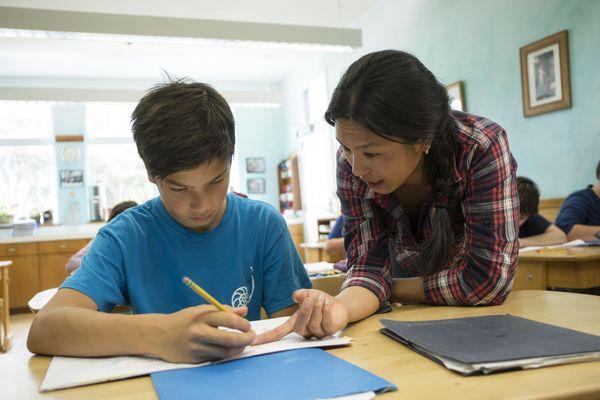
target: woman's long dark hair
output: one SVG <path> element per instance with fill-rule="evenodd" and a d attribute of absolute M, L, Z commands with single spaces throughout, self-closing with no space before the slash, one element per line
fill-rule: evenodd
<path fill-rule="evenodd" d="M 342 77 L 334 92 L 325 116 L 326 121 L 333 126 L 338 118 L 350 119 L 386 139 L 407 144 L 415 144 L 431 141 L 431 147 L 424 161 L 425 176 L 432 188 L 433 202 L 434 206 L 430 218 L 431 235 L 419 245 L 420 259 L 419 269 L 423 275 L 428 275 L 441 269 L 448 261 L 453 242 L 452 225 L 445 201 L 452 174 L 453 156 L 452 133 L 455 127 L 450 116 L 449 100 L 445 87 L 440 84 L 433 75 L 416 57 L 402 51 L 386 50 L 367 54 L 352 64 Z"/>

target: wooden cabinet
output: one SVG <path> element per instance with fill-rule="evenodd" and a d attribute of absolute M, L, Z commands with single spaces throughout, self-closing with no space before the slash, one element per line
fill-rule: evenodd
<path fill-rule="evenodd" d="M 515 279 L 512 290 L 546 290 L 547 272 L 543 262 L 520 261 L 517 265 Z"/>
<path fill-rule="evenodd" d="M 74 254 L 87 244 L 90 240 L 65 240 L 61 241 L 38 242 L 38 260 L 40 287 L 41 290 L 57 287 L 69 276 L 65 269 L 66 264 L 73 254 Z"/>
<path fill-rule="evenodd" d="M 300 246 L 300 245 L 304 240 L 303 226 L 301 223 L 289 224 L 288 222 L 288 229 L 290 233 L 293 242 L 302 260 L 304 261 L 304 255 Z"/>
<path fill-rule="evenodd" d="M 38 261 L 36 255 L 27 255 L 7 258 L 13 262 L 10 268 L 9 279 L 9 303 L 11 309 L 22 309 L 27 307 L 27 303 L 39 290 L 39 278 Z"/>
<path fill-rule="evenodd" d="M 302 209 L 302 204 L 299 173 L 298 158 L 294 155 L 289 159 L 281 161 L 278 166 L 278 177 L 280 210 L 282 213 L 286 210 L 290 210 L 297 211 Z"/>
<path fill-rule="evenodd" d="M 323 241 L 327 240 L 329 235 L 334 227 L 338 217 L 334 216 L 325 217 L 317 218 L 318 241 Z"/>
<path fill-rule="evenodd" d="M 9 260 L 13 262 L 10 268 L 9 288 L 11 309 L 21 311 L 26 309 L 28 301 L 39 291 L 59 286 L 68 275 L 65 271 L 65 266 L 69 258 L 88 243 L 90 239 L 79 239 L 77 240 L 69 240 L 6 244 L 0 244 L 0 260 Z"/>
<path fill-rule="evenodd" d="M 65 269 L 65 265 L 73 254 L 67 253 L 57 254 L 43 254 L 38 257 L 39 278 L 40 286 L 40 290 L 43 290 L 60 286 L 65 279 L 69 276 Z"/>

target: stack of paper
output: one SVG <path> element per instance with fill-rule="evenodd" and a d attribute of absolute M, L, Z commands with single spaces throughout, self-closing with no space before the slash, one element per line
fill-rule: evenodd
<path fill-rule="evenodd" d="M 321 274 L 328 273 L 334 270 L 333 266 L 335 265 L 333 263 L 323 262 L 316 262 L 314 263 L 305 263 L 304 265 L 308 275 L 311 276 Z"/>
<path fill-rule="evenodd" d="M 417 322 L 385 320 L 380 320 L 385 327 L 379 331 L 408 346 L 412 349 L 441 364 L 447 368 L 465 375 L 486 374 L 505 370 L 537 368 L 553 365 L 596 360 L 600 360 L 600 337 L 533 321 L 510 315 L 493 315 L 489 316 Z"/>
<path fill-rule="evenodd" d="M 53 357 L 40 388 L 42 392 L 90 384 L 117 380 L 149 374 L 155 372 L 208 365 L 212 362 L 200 364 L 176 364 L 157 359 L 133 356 L 123 356 L 119 357 L 82 358 L 70 357 Z M 341 336 L 341 331 L 335 335 L 319 340 L 308 340 L 299 335 L 292 333 L 275 342 L 248 347 L 241 353 L 226 360 L 232 360 L 251 357 L 258 355 L 271 353 L 294 349 L 316 347 L 329 347 L 350 345 L 351 338 Z M 283 317 L 250 322 L 254 331 L 258 334 L 265 332 L 284 323 L 290 317 Z"/>
<path fill-rule="evenodd" d="M 572 241 L 556 245 L 544 246 L 530 246 L 522 248 L 519 251 L 520 253 L 544 249 L 551 249 L 549 250 L 569 247 L 573 247 L 584 246 L 588 243 L 580 239 L 577 239 Z"/>

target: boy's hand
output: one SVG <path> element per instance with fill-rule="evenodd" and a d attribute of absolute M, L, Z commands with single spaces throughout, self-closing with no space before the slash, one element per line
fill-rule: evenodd
<path fill-rule="evenodd" d="M 292 315 L 288 321 L 273 329 L 257 336 L 253 344 L 256 345 L 279 340 L 293 331 L 307 338 L 315 337 L 320 339 L 333 334 L 344 328 L 349 323 L 349 313 L 346 307 L 339 301 L 322 291 L 313 289 L 302 289 L 293 293 L 293 298 L 299 305 L 299 309 Z"/>
<path fill-rule="evenodd" d="M 249 322 L 243 318 L 247 312 L 247 307 L 234 309 L 230 312 L 222 312 L 209 305 L 203 305 L 187 308 L 175 313 L 161 316 L 153 322 L 151 328 L 142 333 L 148 342 L 148 353 L 159 357 L 169 362 L 182 363 L 196 363 L 214 359 L 226 358 L 242 352 L 246 346 L 251 344 L 255 338 L 255 334 Z M 240 331 L 236 332 L 221 329 L 217 327 L 224 327 Z"/>

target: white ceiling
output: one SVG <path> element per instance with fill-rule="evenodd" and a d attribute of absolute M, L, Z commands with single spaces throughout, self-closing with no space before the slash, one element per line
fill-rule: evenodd
<path fill-rule="evenodd" d="M 296 66 L 314 54 L 306 51 L 290 50 L 254 49 L 205 45 L 136 43 L 88 41 L 56 39 L 0 38 L 0 78 L 18 80 L 22 78 L 69 79 L 155 80 L 164 78 L 163 70 L 175 76 L 185 76 L 207 82 L 280 82 L 293 71 Z M 349 27 L 352 22 L 366 11 L 377 0 L 165 0 L 111 0 L 93 1 L 71 0 L 0 0 L 0 6 L 122 14 L 179 17 L 267 23 L 338 27 Z"/>

